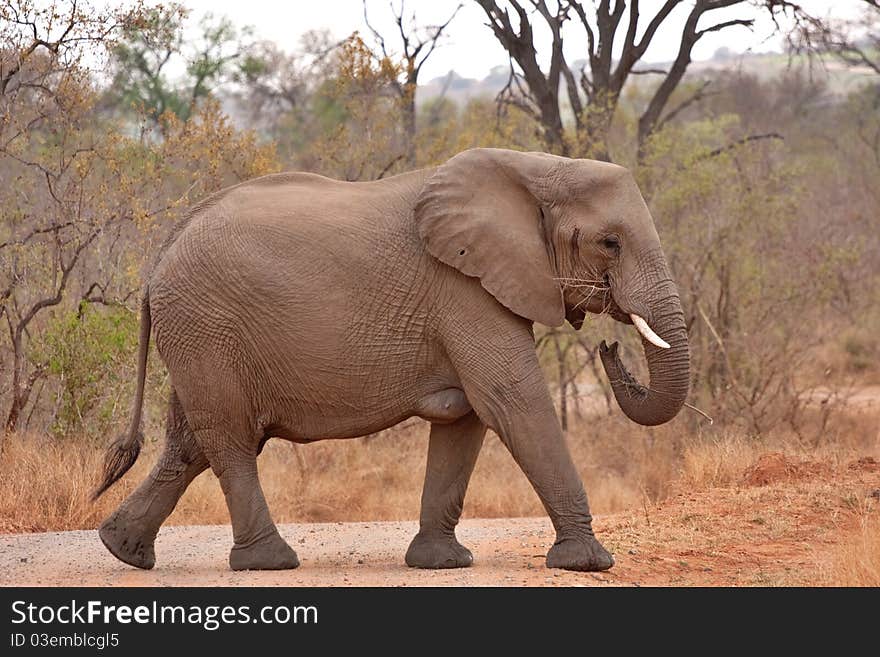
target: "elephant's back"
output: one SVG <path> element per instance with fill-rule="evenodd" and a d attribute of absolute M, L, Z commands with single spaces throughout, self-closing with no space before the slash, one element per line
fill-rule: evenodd
<path fill-rule="evenodd" d="M 400 175 L 386 180 L 367 182 L 346 182 L 306 172 L 289 172 L 265 175 L 221 190 L 198 202 L 174 228 L 160 250 L 154 270 L 166 260 L 191 257 L 205 251 L 209 257 L 219 257 L 224 249 L 235 246 L 237 240 L 252 238 L 251 247 L 287 247 L 305 244 L 320 248 L 337 246 L 350 256 L 357 256 L 359 236 L 414 231 L 410 221 L 411 209 L 430 170 L 423 170 Z"/>
<path fill-rule="evenodd" d="M 195 205 L 190 212 L 192 222 L 205 218 L 219 219 L 245 225 L 254 224 L 263 228 L 277 225 L 293 232 L 311 229 L 315 224 L 332 229 L 355 229 L 364 224 L 372 224 L 404 209 L 411 209 L 430 170 L 419 170 L 383 180 L 362 182 L 342 181 L 307 172 L 288 172 L 266 175 L 222 190 Z"/>
<path fill-rule="evenodd" d="M 421 171 L 387 180 L 365 183 L 344 182 L 309 173 L 294 172 L 268 175 L 223 190 L 196 205 L 166 243 L 148 279 L 150 290 L 165 285 L 187 284 L 198 287 L 210 297 L 210 288 L 228 285 L 231 293 L 241 286 L 256 294 L 269 291 L 265 287 L 306 285 L 316 278 L 347 276 L 362 279 L 378 262 L 418 256 L 422 249 L 411 216 L 413 205 L 424 178 Z"/>
<path fill-rule="evenodd" d="M 209 352 L 213 358 L 227 354 L 229 362 L 254 364 L 266 354 L 267 344 L 281 353 L 324 337 L 313 346 L 319 353 L 329 345 L 344 345 L 344 337 L 367 311 L 384 312 L 382 305 L 401 306 L 401 300 L 390 297 L 386 291 L 395 278 L 405 278 L 425 269 L 425 255 L 411 220 L 411 205 L 420 187 L 419 178 L 366 184 L 345 183 L 309 174 L 276 174 L 231 188 L 195 207 L 188 222 L 168 246 L 148 280 L 156 342 L 162 357 L 191 362 Z M 340 356 L 328 347 L 327 361 Z"/>

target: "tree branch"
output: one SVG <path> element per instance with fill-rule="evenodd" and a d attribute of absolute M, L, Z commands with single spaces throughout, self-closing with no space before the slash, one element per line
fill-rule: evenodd
<path fill-rule="evenodd" d="M 725 152 L 735 149 L 742 145 L 755 141 L 770 139 L 779 140 L 784 140 L 784 137 L 780 134 L 775 132 L 762 134 L 752 135 L 744 137 L 724 146 L 712 150 L 701 159 L 707 159 L 718 156 Z"/>
<path fill-rule="evenodd" d="M 428 50 L 419 62 L 418 61 L 415 67 L 415 74 L 417 76 L 422 66 L 429 58 L 437 46 L 439 40 L 445 30 L 456 16 L 463 6 L 462 4 L 458 4 L 449 17 L 444 23 L 434 27 L 434 32 L 430 39 L 430 45 Z"/>
<path fill-rule="evenodd" d="M 647 68 L 643 69 L 634 69 L 629 72 L 630 75 L 646 75 L 651 74 L 666 75 L 670 74 L 668 70 L 656 68 Z"/>
<path fill-rule="evenodd" d="M 704 29 L 697 32 L 697 40 L 708 33 L 719 31 L 729 27 L 739 25 L 747 27 L 751 29 L 754 25 L 754 19 L 734 19 L 722 22 Z"/>
<path fill-rule="evenodd" d="M 386 165 L 379 173 L 376 179 L 378 180 L 383 178 L 393 167 L 397 163 L 404 159 L 407 156 L 404 154 L 399 154 L 390 160 Z"/>
<path fill-rule="evenodd" d="M 29 240 L 38 235 L 55 232 L 74 225 L 73 220 L 59 224 L 55 224 L 51 226 L 35 228 L 20 238 L 9 240 L 0 244 L 0 249 L 6 248 L 8 246 L 19 246 L 27 243 Z"/>
<path fill-rule="evenodd" d="M 705 80 L 695 92 L 671 110 L 661 119 L 660 119 L 654 129 L 659 130 L 670 121 L 674 119 L 677 115 L 690 106 L 708 96 L 704 91 L 711 85 L 711 80 Z"/>
<path fill-rule="evenodd" d="M 60 263 L 62 276 L 53 296 L 36 301 L 19 320 L 15 330 L 15 339 L 19 340 L 21 335 L 36 315 L 45 308 L 57 305 L 63 300 L 63 296 L 71 274 L 82 252 L 97 238 L 102 230 L 98 229 L 93 232 L 75 248 L 66 266 L 61 258 Z"/>

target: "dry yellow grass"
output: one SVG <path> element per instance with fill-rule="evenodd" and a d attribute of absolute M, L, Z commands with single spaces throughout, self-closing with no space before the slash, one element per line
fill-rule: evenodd
<path fill-rule="evenodd" d="M 841 419 L 822 441 L 810 446 L 788 432 L 757 441 L 734 433 L 713 437 L 683 436 L 681 423 L 650 429 L 640 428 L 619 417 L 601 416 L 575 423 L 568 437 L 572 455 L 583 477 L 594 512 L 602 514 L 628 509 L 648 507 L 674 492 L 737 485 L 746 470 L 762 453 L 773 450 L 837 463 L 857 455 L 877 454 L 876 415 Z M 261 480 L 274 517 L 279 522 L 417 519 L 426 456 L 428 424 L 415 421 L 370 438 L 295 446 L 281 441 L 270 441 L 260 458 Z M 74 438 L 59 440 L 37 435 L 7 436 L 0 464 L 0 533 L 95 528 L 145 476 L 161 449 L 161 440 L 149 442 L 133 470 L 94 504 L 87 499 L 100 471 L 104 448 Z M 490 433 L 481 452 L 465 503 L 466 517 L 501 517 L 541 515 L 545 512 L 528 482 L 498 438 Z M 168 522 L 172 524 L 228 524 L 227 510 L 217 479 L 209 470 L 192 484 Z"/>
<path fill-rule="evenodd" d="M 335 441 L 296 446 L 280 441 L 269 442 L 259 460 L 261 481 L 274 517 L 278 522 L 380 520 L 417 518 L 427 450 L 427 426 L 420 423 L 366 439 Z M 89 502 L 89 493 L 96 482 L 103 457 L 103 448 L 78 439 L 56 440 L 44 436 L 19 434 L 7 438 L 0 464 L 0 531 L 15 532 L 94 528 L 144 478 L 161 451 L 161 442 L 148 443 L 134 468 L 96 503 Z M 594 444 L 573 434 L 569 443 L 587 483 L 594 509 L 607 512 L 640 503 L 647 490 L 663 489 L 668 473 L 658 476 L 657 467 L 671 452 L 667 449 L 629 446 L 626 456 L 602 443 Z M 526 516 L 543 514 L 543 508 L 528 482 L 498 438 L 489 433 L 469 489 L 465 513 L 472 517 Z M 218 480 L 208 471 L 193 482 L 168 522 L 172 524 L 212 524 L 229 522 Z"/>
<path fill-rule="evenodd" d="M 861 512 L 855 527 L 844 535 L 837 547 L 830 562 L 823 570 L 825 577 L 824 583 L 831 586 L 880 587 L 880 513 L 875 509 Z"/>
<path fill-rule="evenodd" d="M 90 488 L 102 462 L 101 452 L 81 441 L 57 441 L 34 435 L 28 436 L 19 434 L 5 437 L 0 464 L 0 532 L 14 533 L 95 527 L 122 497 L 122 490 L 114 491 L 96 504 L 89 503 Z"/>

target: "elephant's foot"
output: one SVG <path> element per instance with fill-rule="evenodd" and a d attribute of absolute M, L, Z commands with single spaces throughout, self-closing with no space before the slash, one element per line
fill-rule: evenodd
<path fill-rule="evenodd" d="M 460 568 L 472 566 L 473 556 L 471 552 L 457 541 L 454 535 L 440 534 L 428 535 L 420 533 L 412 541 L 405 556 L 405 561 L 408 566 L 417 568 L 432 569 Z"/>
<path fill-rule="evenodd" d="M 232 570 L 283 570 L 297 568 L 300 564 L 296 553 L 281 537 L 275 529 L 270 533 L 245 545 L 236 544 L 230 552 L 229 563 Z"/>
<path fill-rule="evenodd" d="M 104 521 L 98 531 L 100 539 L 109 551 L 118 559 L 129 565 L 144 569 L 152 569 L 155 564 L 154 542 L 156 533 L 136 521 L 127 521 L 117 512 Z"/>
<path fill-rule="evenodd" d="M 612 556 L 598 541 L 594 536 L 580 536 L 578 537 L 559 537 L 549 551 L 546 558 L 546 564 L 548 568 L 559 568 L 577 571 L 602 571 L 610 569 L 614 564 L 614 560 Z"/>

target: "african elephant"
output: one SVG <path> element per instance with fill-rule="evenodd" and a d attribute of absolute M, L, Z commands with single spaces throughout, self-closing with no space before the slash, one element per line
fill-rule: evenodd
<path fill-rule="evenodd" d="M 567 320 L 578 329 L 588 312 L 606 312 L 640 330 L 651 380 L 647 387 L 636 382 L 618 358 L 617 345 L 600 344 L 600 355 L 620 408 L 635 422 L 651 426 L 673 419 L 684 403 L 689 383 L 689 351 L 683 312 L 651 216 L 631 174 L 622 167 L 602 162 L 479 147 L 460 153 L 444 164 L 372 182 L 342 182 L 303 172 L 269 175 L 225 189 L 196 205 L 168 239 L 145 282 L 141 312 L 136 399 L 129 432 L 109 446 L 98 496 L 132 467 L 144 439 L 140 427 L 150 331 L 172 382 L 164 451 L 149 476 L 100 527 L 100 538 L 117 558 L 140 569 L 154 566 L 154 537 L 190 482 L 209 466 L 221 481 L 235 536 L 228 563 L 234 569 L 294 569 L 300 561 L 273 524 L 258 478 L 257 456 L 270 436 L 301 443 L 367 435 L 417 415 L 431 423 L 419 528 L 404 558 L 409 566 L 427 568 L 465 567 L 473 556 L 454 536 L 465 493 L 487 426 L 496 432 L 533 485 L 553 523 L 557 538 L 547 555 L 546 566 L 586 571 L 610 569 L 614 560 L 594 536 L 587 496 L 569 454 L 535 350 L 533 322 L 555 327 Z"/>

